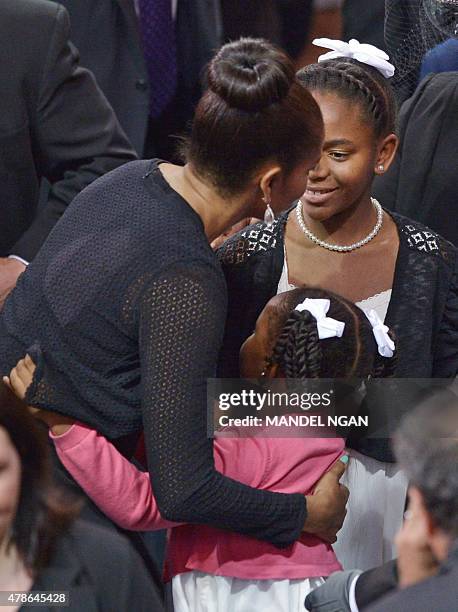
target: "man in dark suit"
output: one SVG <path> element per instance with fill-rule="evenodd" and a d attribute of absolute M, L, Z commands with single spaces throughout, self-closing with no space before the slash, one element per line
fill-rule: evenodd
<path fill-rule="evenodd" d="M 458 591 L 458 399 L 451 391 L 443 391 L 412 412 L 403 420 L 395 439 L 395 454 L 409 479 L 409 506 L 404 524 L 396 538 L 398 557 L 396 561 L 368 572 L 338 572 L 306 598 L 306 608 L 312 612 L 357 612 L 361 610 L 369 612 L 450 612 L 457 609 Z"/>
<path fill-rule="evenodd" d="M 159 115 L 153 116 L 151 112 L 151 92 L 162 88 L 163 82 L 152 82 L 145 55 L 144 39 L 142 33 L 146 17 L 142 8 L 150 3 L 152 13 L 164 9 L 164 0 L 59 0 L 69 11 L 71 22 L 71 38 L 81 54 L 81 63 L 93 72 L 99 85 L 113 107 L 121 124 L 139 155 L 143 157 L 158 157 L 170 158 L 174 156 L 176 140 L 168 135 L 181 133 L 193 115 L 194 107 L 202 92 L 202 70 L 222 41 L 222 32 L 219 0 L 168 0 L 175 40 L 176 82 L 175 92 Z M 156 23 L 162 33 L 167 26 Z M 167 45 L 165 39 L 158 44 Z"/>
<path fill-rule="evenodd" d="M 385 5 L 385 0 L 344 0 L 342 11 L 343 17 L 343 40 L 347 41 L 354 37 L 362 43 L 368 43 L 385 50 L 384 31 Z"/>
<path fill-rule="evenodd" d="M 456 188 L 456 152 L 458 145 L 458 115 L 456 111 L 458 103 L 458 72 L 431 74 L 422 81 L 413 94 L 400 108 L 398 124 L 398 134 L 400 142 L 394 162 L 385 175 L 376 177 L 374 184 L 373 195 L 383 203 L 384 207 L 421 222 L 458 246 L 458 222 Z M 421 134 L 421 147 L 417 146 L 419 134 Z"/>
<path fill-rule="evenodd" d="M 68 42 L 69 21 L 66 12 L 62 7 L 46 0 L 2 0 L 0 15 L 0 47 L 2 51 L 0 69 L 0 304 L 14 285 L 25 264 L 33 258 L 55 223 L 77 193 L 96 178 L 125 162 L 135 158 L 135 154 L 120 127 L 109 105 L 89 72 L 78 67 L 77 52 Z M 47 202 L 38 215 L 37 206 L 40 181 L 45 177 L 50 181 L 51 188 Z"/>

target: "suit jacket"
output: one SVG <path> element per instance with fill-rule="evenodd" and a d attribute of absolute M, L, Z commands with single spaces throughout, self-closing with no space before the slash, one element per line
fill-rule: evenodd
<path fill-rule="evenodd" d="M 138 20 L 134 7 L 134 0 L 59 0 L 69 11 L 71 22 L 71 39 L 79 49 L 82 64 L 93 72 L 98 82 L 114 109 L 121 124 L 139 155 L 143 154 L 148 125 L 149 103 L 149 81 L 142 50 Z M 175 123 L 182 126 L 192 117 L 194 107 L 202 92 L 201 70 L 221 44 L 222 34 L 219 0 L 178 0 L 176 20 L 178 76 L 178 89 L 174 115 Z"/>
<path fill-rule="evenodd" d="M 432 578 L 423 581 L 411 587 L 397 591 L 381 599 L 371 606 L 361 609 L 367 612 L 451 612 L 457 610 L 458 606 L 458 542 L 452 549 L 447 560 L 441 567 L 439 574 Z"/>
<path fill-rule="evenodd" d="M 387 208 L 425 224 L 458 246 L 458 222 L 456 188 L 456 151 L 458 143 L 458 115 L 456 111 L 458 100 L 458 71 L 449 73 L 431 74 L 425 78 L 417 88 L 413 96 L 402 105 L 399 118 L 399 129 L 400 145 L 393 164 L 383 176 L 378 176 L 374 182 L 373 194 Z"/>
<path fill-rule="evenodd" d="M 65 591 L 69 593 L 70 602 L 68 607 L 56 608 L 68 612 L 160 612 L 164 610 L 162 600 L 149 577 L 140 558 L 123 537 L 113 532 L 83 521 L 76 521 L 67 534 L 58 540 L 55 551 L 50 563 L 38 576 L 32 588 L 33 591 Z M 33 610 L 37 612 L 54 612 L 56 607 L 21 607 L 21 612 Z"/>
<path fill-rule="evenodd" d="M 343 18 L 343 26 L 344 32 L 342 40 L 346 41 L 355 38 L 362 43 L 369 43 L 385 50 L 384 32 L 385 0 L 345 0 L 342 8 Z"/>
<path fill-rule="evenodd" d="M 393 593 L 398 588 L 398 577 L 396 560 L 393 560 L 383 565 L 364 572 L 360 575 L 356 583 L 355 594 L 355 599 L 359 610 L 363 610 L 372 603 L 389 593 Z"/>
<path fill-rule="evenodd" d="M 29 260 L 33 258 L 52 227 L 76 194 L 97 177 L 125 162 L 135 158 L 135 154 L 116 120 L 112 110 L 96 85 L 92 75 L 78 66 L 76 50 L 68 43 L 69 18 L 63 8 L 45 0 L 2 0 L 0 15 L 0 47 L 2 60 L 0 66 L 0 257 L 13 253 Z M 39 185 L 41 178 L 47 178 L 52 186 L 48 201 L 41 213 L 37 215 Z"/>

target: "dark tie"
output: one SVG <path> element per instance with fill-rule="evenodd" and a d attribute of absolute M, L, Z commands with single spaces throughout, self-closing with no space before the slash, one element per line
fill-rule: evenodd
<path fill-rule="evenodd" d="M 173 97 L 176 89 L 177 79 L 176 46 L 174 23 L 172 17 L 171 0 L 138 0 L 140 28 L 142 34 L 144 55 L 149 78 L 151 96 L 150 97 L 150 113 L 153 118 L 158 118 Z"/>

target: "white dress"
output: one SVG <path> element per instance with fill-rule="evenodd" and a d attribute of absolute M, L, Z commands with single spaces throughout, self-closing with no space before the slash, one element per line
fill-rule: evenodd
<path fill-rule="evenodd" d="M 173 600 L 174 612 L 304 612 L 304 601 L 309 592 L 324 583 L 324 578 L 319 578 L 288 580 L 245 580 L 237 578 L 210 575 L 202 572 L 192 571 L 174 577 L 172 583 Z"/>
<path fill-rule="evenodd" d="M 340 481 L 349 488 L 350 495 L 347 507 L 347 515 L 343 526 L 333 547 L 340 562 L 344 569 L 357 569 L 366 570 L 380 565 L 396 557 L 394 537 L 402 524 L 408 482 L 403 472 L 393 463 L 381 462 L 348 448 L 350 457 L 346 472 Z M 384 322 L 393 290 L 390 289 L 356 303 L 365 313 L 373 308 Z M 281 277 L 278 285 L 277 294 L 297 287 L 289 282 L 287 262 L 285 257 Z"/>

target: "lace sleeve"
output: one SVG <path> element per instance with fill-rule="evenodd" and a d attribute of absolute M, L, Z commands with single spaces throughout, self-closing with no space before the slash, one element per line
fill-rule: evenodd
<path fill-rule="evenodd" d="M 212 440 L 207 438 L 206 417 L 206 379 L 213 376 L 223 333 L 226 311 L 226 290 L 223 277 L 218 268 L 189 263 L 185 266 L 171 268 L 151 284 L 142 296 L 140 307 L 140 350 L 142 385 L 142 405 L 146 447 L 151 481 L 161 515 L 168 520 L 209 525 L 249 535 L 281 547 L 291 544 L 299 537 L 306 515 L 305 498 L 297 493 L 288 495 L 257 490 L 225 477 L 215 470 Z"/>

